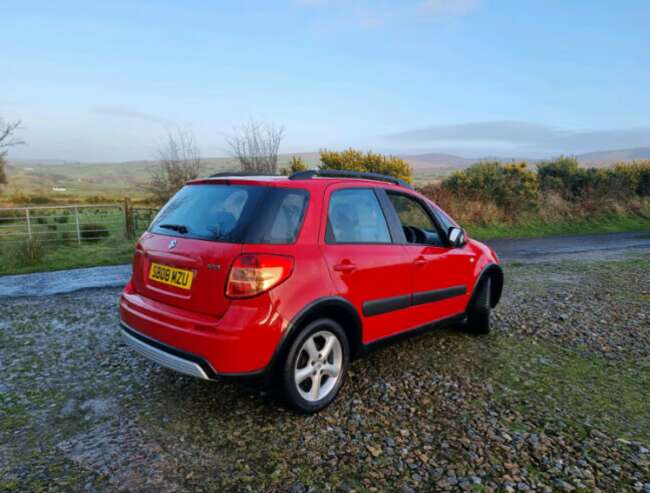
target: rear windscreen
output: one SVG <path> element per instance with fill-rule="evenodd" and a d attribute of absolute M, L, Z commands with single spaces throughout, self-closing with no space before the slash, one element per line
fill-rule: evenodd
<path fill-rule="evenodd" d="M 151 225 L 150 232 L 172 236 L 235 243 L 259 243 L 282 244 L 293 243 L 298 235 L 308 200 L 308 194 L 305 190 L 273 187 L 218 184 L 186 185 L 165 205 Z"/>

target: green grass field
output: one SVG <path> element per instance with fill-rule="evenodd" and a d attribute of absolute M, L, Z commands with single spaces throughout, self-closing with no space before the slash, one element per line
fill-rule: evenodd
<path fill-rule="evenodd" d="M 0 254 L 0 275 L 21 274 L 98 266 L 115 265 L 130 263 L 132 258 L 134 247 L 134 241 L 115 239 L 97 243 L 87 243 L 79 245 L 58 245 L 52 248 L 48 248 L 40 261 L 32 264 L 17 264 L 11 250 L 3 250 Z"/>
<path fill-rule="evenodd" d="M 49 197 L 54 200 L 83 199 L 97 196 L 120 199 L 126 196 L 133 198 L 143 198 L 147 196 L 146 186 L 158 164 L 154 160 L 148 161 L 93 163 L 33 164 L 26 162 L 13 162 L 7 169 L 9 183 L 0 197 L 0 201 L 6 201 L 17 195 L 37 195 Z M 239 164 L 232 158 L 208 158 L 203 160 L 202 175 L 206 176 L 213 173 L 239 169 Z M 307 153 L 300 155 L 309 165 L 316 165 L 317 153 Z M 287 167 L 291 155 L 280 155 L 279 160 L 279 168 Z M 54 187 L 62 191 L 53 191 Z"/>
<path fill-rule="evenodd" d="M 15 274 L 130 263 L 133 252 L 134 241 L 126 239 L 125 219 L 123 209 L 117 205 L 109 207 L 90 207 L 79 209 L 78 217 L 74 209 L 64 208 L 49 208 L 33 209 L 30 213 L 30 230 L 35 241 L 30 243 L 27 225 L 23 211 L 3 211 L 0 207 L 0 275 Z M 155 209 L 140 209 L 134 209 L 133 223 L 135 235 L 139 235 L 145 230 L 155 213 Z M 35 251 L 40 253 L 28 256 L 27 251 Z M 80 224 L 77 230 L 77 218 Z"/>

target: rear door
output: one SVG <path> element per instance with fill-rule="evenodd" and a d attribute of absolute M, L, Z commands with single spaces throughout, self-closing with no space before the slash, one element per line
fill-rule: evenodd
<path fill-rule="evenodd" d="M 447 247 L 445 234 L 432 211 L 422 199 L 410 193 L 392 190 L 384 190 L 398 217 L 404 234 L 404 246 L 411 264 L 411 278 L 413 302 L 409 317 L 415 327 L 458 314 L 464 311 L 469 297 L 468 286 L 474 255 L 467 247 L 453 248 Z"/>
<path fill-rule="evenodd" d="M 377 194 L 377 189 L 372 187 L 355 187 L 339 184 L 328 187 L 325 196 L 325 229 L 321 247 L 336 289 L 340 295 L 348 299 L 363 316 L 363 342 L 367 343 L 402 331 L 409 325 L 405 315 L 410 304 L 411 263 L 403 246 L 394 242 L 394 232 L 390 229 Z"/>

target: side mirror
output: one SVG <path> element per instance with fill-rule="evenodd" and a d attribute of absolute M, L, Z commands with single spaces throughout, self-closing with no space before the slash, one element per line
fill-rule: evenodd
<path fill-rule="evenodd" d="M 455 227 L 449 227 L 448 238 L 449 244 L 453 247 L 459 247 L 463 246 L 466 242 L 465 233 L 461 228 Z"/>

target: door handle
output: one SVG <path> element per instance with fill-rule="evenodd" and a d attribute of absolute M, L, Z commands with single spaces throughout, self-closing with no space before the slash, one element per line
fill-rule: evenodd
<path fill-rule="evenodd" d="M 423 265 L 427 263 L 428 262 L 426 258 L 422 256 L 418 256 L 414 261 L 414 264 L 417 265 Z"/>
<path fill-rule="evenodd" d="M 352 263 L 349 261 L 344 261 L 334 266 L 333 269 L 338 272 L 348 272 L 352 271 L 356 269 L 356 265 Z"/>

